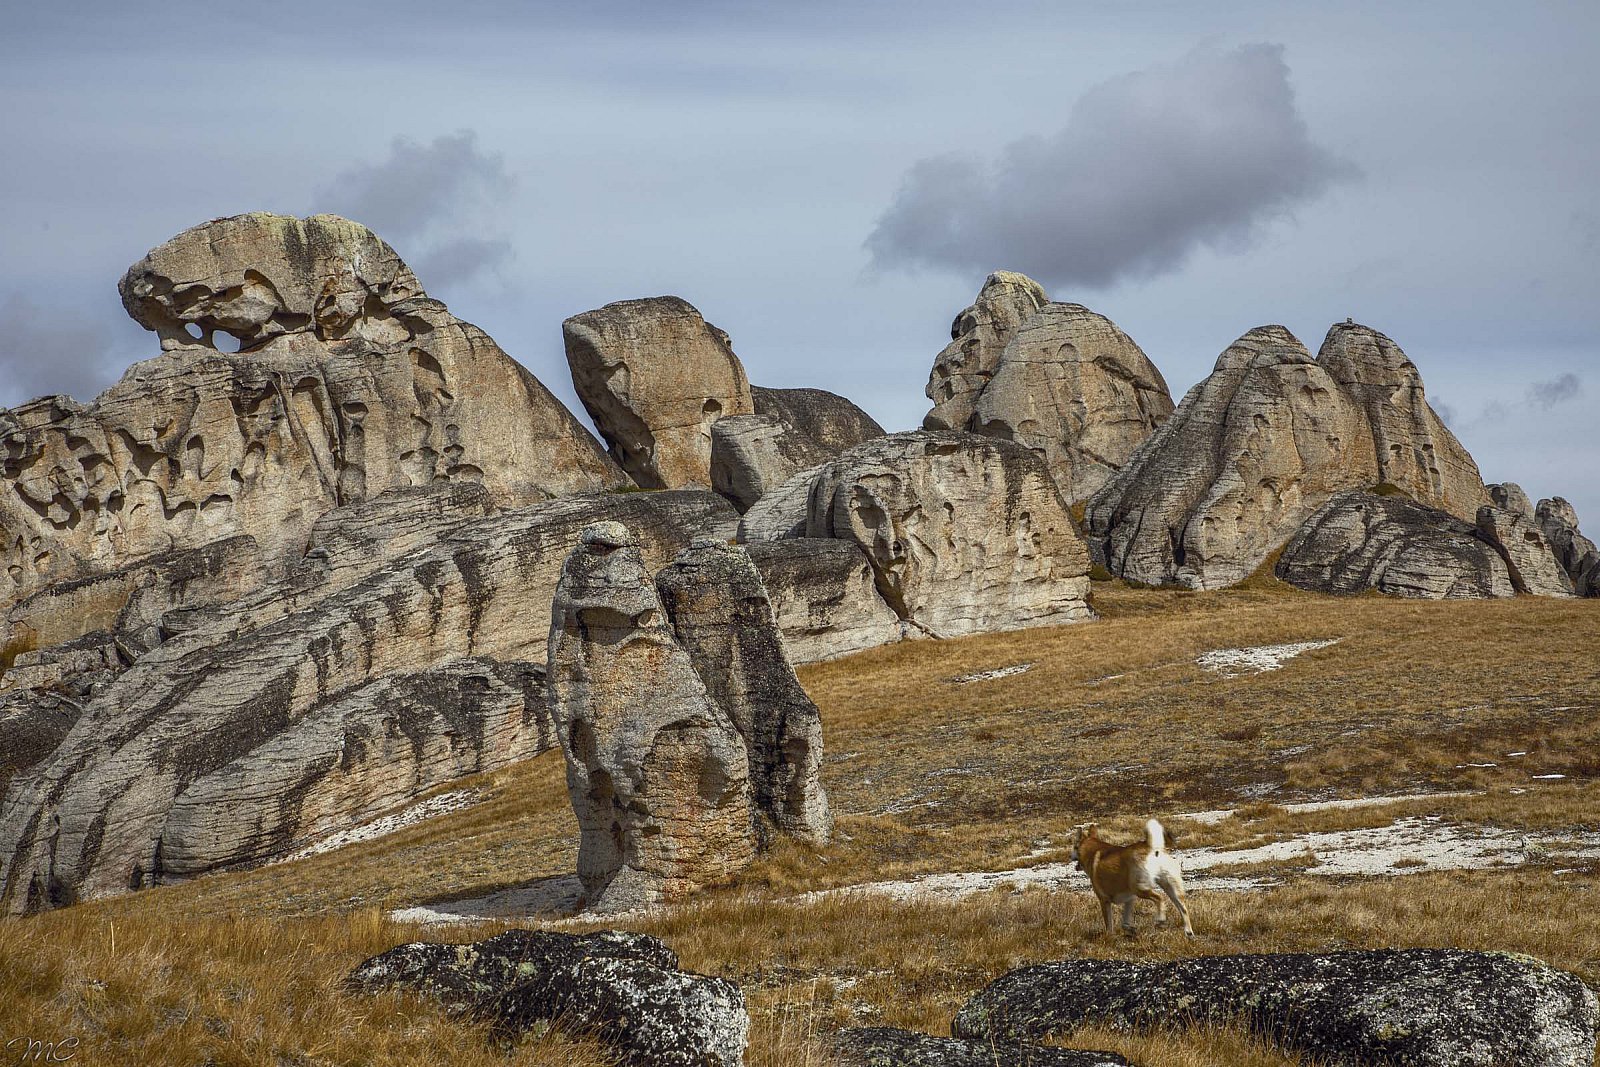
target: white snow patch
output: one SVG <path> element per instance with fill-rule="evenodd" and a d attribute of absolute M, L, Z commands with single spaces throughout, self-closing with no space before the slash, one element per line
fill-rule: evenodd
<path fill-rule="evenodd" d="M 428 819 L 472 806 L 483 799 L 482 791 L 475 789 L 463 789 L 440 794 L 359 826 L 332 834 L 274 862 L 281 862 L 303 858 L 334 850 L 350 844 L 374 840 Z"/>
<path fill-rule="evenodd" d="M 1335 638 L 1329 640 L 1244 648 L 1221 649 L 1202 654 L 1195 661 L 1200 667 L 1228 677 L 1281 669 L 1288 660 L 1304 653 L 1332 646 L 1342 639 Z"/>
<path fill-rule="evenodd" d="M 959 676 L 949 679 L 950 683 L 963 685 L 983 681 L 994 680 L 1026 673 L 1035 665 L 1031 661 L 999 668 Z"/>
<path fill-rule="evenodd" d="M 1276 806 L 1284 812 L 1298 813 L 1368 808 L 1421 800 L 1452 799 L 1483 795 L 1475 791 L 1454 791 L 1446 792 L 1421 793 L 1281 804 Z M 1212 825 L 1221 822 L 1235 814 L 1238 809 L 1217 809 L 1183 814 L 1174 817 L 1205 825 Z"/>

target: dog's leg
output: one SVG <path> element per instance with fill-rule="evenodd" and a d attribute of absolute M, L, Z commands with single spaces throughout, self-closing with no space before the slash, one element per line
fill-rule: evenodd
<path fill-rule="evenodd" d="M 1164 894 L 1170 899 L 1181 917 L 1184 931 L 1187 936 L 1193 937 L 1194 933 L 1186 900 L 1186 895 L 1180 878 L 1170 875 L 1160 879 L 1159 884 Z"/>
<path fill-rule="evenodd" d="M 1115 923 L 1114 919 L 1115 905 L 1111 898 L 1101 900 L 1105 930 L 1106 934 L 1111 934 L 1115 932 Z"/>
<path fill-rule="evenodd" d="M 1122 930 L 1126 933 L 1132 933 L 1134 928 L 1132 919 L 1134 907 L 1135 897 L 1130 896 L 1122 903 L 1122 911 L 1121 922 Z"/>

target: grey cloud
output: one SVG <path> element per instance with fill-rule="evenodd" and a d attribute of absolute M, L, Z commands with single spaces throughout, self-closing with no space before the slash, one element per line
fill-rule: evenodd
<path fill-rule="evenodd" d="M 1564 402 L 1581 396 L 1583 389 L 1582 381 L 1576 374 L 1568 372 L 1548 381 L 1535 382 L 1527 388 L 1529 402 L 1541 408 L 1547 409 Z"/>
<path fill-rule="evenodd" d="M 1102 83 L 1079 98 L 1059 133 L 1012 142 L 992 163 L 967 153 L 925 159 L 912 167 L 866 243 L 875 265 L 947 268 L 980 272 L 1000 267 L 1020 270 L 1050 282 L 1105 286 L 1126 277 L 1150 276 L 1175 269 L 1199 246 L 1235 253 L 1251 245 L 1264 224 L 1355 174 L 1354 169 L 1312 142 L 1297 110 L 1281 46 L 1256 43 L 1229 50 L 1199 48 L 1171 65 L 1132 73 Z"/>
<path fill-rule="evenodd" d="M 452 285 L 506 264 L 513 256 L 510 242 L 473 235 L 474 231 L 499 230 L 515 184 L 501 156 L 480 150 L 475 131 L 463 130 L 422 143 L 405 137 L 394 138 L 387 158 L 377 163 L 356 165 L 340 173 L 317 197 L 317 207 L 364 223 L 391 243 L 409 261 L 425 286 Z"/>
<path fill-rule="evenodd" d="M 83 324 L 81 314 L 63 312 L 55 315 L 21 294 L 11 294 L 0 307 L 0 405 L 13 406 L 39 396 L 66 393 L 84 401 L 95 396 L 115 379 L 120 363 L 112 360 L 105 332 L 93 326 Z"/>

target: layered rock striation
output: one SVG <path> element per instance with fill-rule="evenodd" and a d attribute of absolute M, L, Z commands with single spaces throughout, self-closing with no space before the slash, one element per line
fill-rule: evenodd
<path fill-rule="evenodd" d="M 994 373 L 1004 350 L 1026 321 L 1049 301 L 1041 285 L 1024 275 L 1007 271 L 997 271 L 988 276 L 975 302 L 956 316 L 951 328 L 951 342 L 937 355 L 924 393 L 934 405 L 923 419 L 924 430 L 966 430 L 975 411 L 978 398 Z"/>
<path fill-rule="evenodd" d="M 752 391 L 756 414 L 721 418 L 712 426 L 711 485 L 743 511 L 801 471 L 823 463 L 848 448 L 884 434 L 882 428 L 861 409 L 843 397 L 818 389 L 767 389 L 755 386 Z"/>

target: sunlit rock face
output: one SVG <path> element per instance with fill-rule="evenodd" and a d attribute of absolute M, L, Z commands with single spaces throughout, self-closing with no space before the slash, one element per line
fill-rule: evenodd
<path fill-rule="evenodd" d="M 930 430 L 965 430 L 975 411 L 977 400 L 998 366 L 1002 353 L 1024 323 L 1049 301 L 1042 287 L 1030 277 L 1010 271 L 997 271 L 989 275 L 975 302 L 956 316 L 951 328 L 951 343 L 937 355 L 924 393 L 934 405 L 924 418 L 923 427 Z"/>
<path fill-rule="evenodd" d="M 541 384 L 480 331 L 430 298 L 394 250 L 364 226 L 333 216 L 291 217 L 259 213 L 214 220 L 175 236 L 129 269 L 119 287 L 129 314 L 159 335 L 163 354 L 131 366 L 121 380 L 90 403 L 49 396 L 0 412 L 0 604 L 54 582 L 116 568 L 136 559 L 242 534 L 253 537 L 268 561 L 299 553 L 320 514 L 394 488 L 449 482 L 481 482 L 497 504 L 513 505 L 557 495 L 616 487 L 627 481 L 590 435 Z"/>

